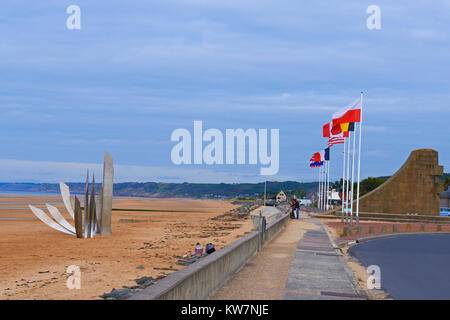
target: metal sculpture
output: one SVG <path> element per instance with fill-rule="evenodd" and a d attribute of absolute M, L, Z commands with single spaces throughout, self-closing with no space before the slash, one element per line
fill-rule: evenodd
<path fill-rule="evenodd" d="M 74 227 L 64 218 L 57 208 L 51 205 L 47 204 L 46 203 L 47 208 L 51 215 L 56 221 L 57 222 L 66 229 L 74 233 L 76 232 Z"/>
<path fill-rule="evenodd" d="M 60 182 L 60 190 L 63 201 L 67 210 L 73 219 L 74 219 L 74 212 L 70 199 L 70 191 L 68 186 L 62 182 Z"/>
<path fill-rule="evenodd" d="M 66 229 L 59 224 L 57 223 L 49 217 L 47 215 L 44 211 L 31 205 L 29 205 L 30 208 L 34 215 L 43 222 L 52 228 L 67 234 L 75 234 L 70 231 Z"/>
<path fill-rule="evenodd" d="M 78 238 L 92 238 L 96 233 L 105 236 L 111 235 L 112 193 L 113 195 L 113 177 L 114 173 L 113 164 L 113 158 L 109 153 L 105 152 L 104 166 L 103 171 L 103 182 L 96 199 L 95 192 L 95 180 L 94 175 L 91 185 L 91 190 L 89 195 L 89 171 L 87 174 L 84 198 L 84 209 L 83 211 L 79 200 L 75 195 L 73 204 L 72 204 L 69 187 L 64 183 L 60 181 L 60 190 L 62 199 L 67 211 L 74 221 L 74 226 L 68 222 L 56 207 L 46 204 L 50 217 L 42 210 L 31 205 L 29 206 L 33 214 L 40 220 L 52 228 L 56 230 L 67 234 L 74 235 Z"/>
<path fill-rule="evenodd" d="M 109 153 L 105 152 L 104 155 L 103 178 L 102 202 L 101 225 L 101 235 L 106 236 L 111 235 L 111 223 L 112 207 L 113 185 L 114 168 L 113 167 L 113 158 Z"/>

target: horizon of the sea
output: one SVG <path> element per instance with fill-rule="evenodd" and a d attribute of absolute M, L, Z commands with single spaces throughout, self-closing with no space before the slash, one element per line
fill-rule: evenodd
<path fill-rule="evenodd" d="M 36 192 L 18 191 L 1 191 L 0 189 L 0 194 L 1 196 L 10 195 L 18 196 L 19 195 L 25 196 L 29 195 L 38 196 L 59 196 L 60 194 L 61 193 L 40 192 Z"/>

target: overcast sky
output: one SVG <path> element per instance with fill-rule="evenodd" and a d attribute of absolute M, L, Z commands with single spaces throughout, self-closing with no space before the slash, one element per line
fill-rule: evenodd
<path fill-rule="evenodd" d="M 254 182 L 266 179 L 308 181 L 316 179 L 318 171 L 308 167 L 311 154 L 326 147 L 326 140 L 321 137 L 322 125 L 330 120 L 332 113 L 357 99 L 361 90 L 365 92 L 361 177 L 391 175 L 401 166 L 413 149 L 432 148 L 438 151 L 446 172 L 450 171 L 450 61 L 449 57 L 450 1 L 340 1 L 190 0 L 116 1 L 60 0 L 48 1 L 3 0 L 0 5 L 0 182 L 36 182 L 83 181 L 86 169 L 91 168 L 100 177 L 104 149 L 113 154 L 116 166 L 116 181 L 225 182 Z M 193 120 L 202 120 L 204 129 L 280 129 L 280 167 L 277 176 L 261 177 L 258 165 L 174 165 L 169 155 L 175 143 L 170 141 L 171 132 L 180 127 L 193 132 Z M 67 7 L 73 3 L 81 8 L 81 30 L 67 30 Z M 381 30 L 368 30 L 366 8 L 373 3 L 381 8 Z M 332 162 L 331 175 L 338 180 L 342 171 L 341 145 L 331 150 Z"/>

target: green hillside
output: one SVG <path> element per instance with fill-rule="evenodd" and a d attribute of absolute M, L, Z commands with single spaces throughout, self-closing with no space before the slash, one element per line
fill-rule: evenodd
<path fill-rule="evenodd" d="M 129 182 L 114 184 L 114 196 L 121 196 L 156 197 L 186 197 L 195 198 L 248 197 L 261 196 L 264 191 L 264 183 L 245 183 L 227 184 L 223 183 L 217 184 L 193 183 L 164 183 L 148 182 L 144 183 Z M 318 186 L 318 182 L 306 183 L 301 183 L 293 181 L 286 181 L 284 182 L 267 182 L 267 193 L 269 198 L 281 190 L 298 195 L 304 195 L 312 193 Z M 43 184 L 29 183 L 0 183 L 0 191 L 28 192 L 55 193 L 59 193 L 59 184 Z M 84 183 L 66 183 L 70 188 L 72 193 L 79 194 L 83 194 L 85 186 Z M 100 184 L 96 184 L 96 190 L 100 189 Z"/>

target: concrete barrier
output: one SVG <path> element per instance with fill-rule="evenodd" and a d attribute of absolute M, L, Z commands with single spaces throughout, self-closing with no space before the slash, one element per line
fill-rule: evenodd
<path fill-rule="evenodd" d="M 266 218 L 265 219 L 267 224 L 268 224 L 272 223 L 278 219 L 282 216 L 282 211 L 279 209 L 275 207 L 269 206 L 261 206 L 251 212 L 250 215 L 251 218 L 253 223 L 253 230 L 257 230 L 258 229 L 259 219 L 259 214 L 261 211 L 262 217 Z"/>
<path fill-rule="evenodd" d="M 182 269 L 170 275 L 147 288 L 131 296 L 128 300 L 201 300 L 208 299 L 230 279 L 251 257 L 257 253 L 258 247 L 258 232 L 254 231 L 248 235 L 217 251 Z M 266 231 L 262 239 L 262 246 L 267 244 L 285 227 L 289 220 L 289 214 L 283 214 L 283 216 L 267 225 Z"/>

